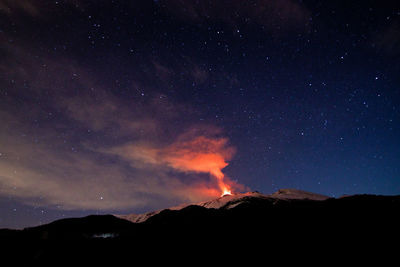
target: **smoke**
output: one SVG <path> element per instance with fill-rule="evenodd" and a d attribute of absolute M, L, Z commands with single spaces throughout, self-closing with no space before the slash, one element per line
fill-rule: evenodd
<path fill-rule="evenodd" d="M 32 57 L 33 51 L 21 44 L 1 45 L 9 52 L 5 62 L 0 64 L 0 69 L 17 82 L 9 84 L 9 79 L 0 78 L 0 83 L 8 84 L 13 91 L 31 95 L 21 107 L 18 93 L 0 99 L 0 120 L 5 127 L 0 127 L 0 196 L 32 206 L 44 206 L 66 210 L 111 210 L 132 209 L 151 210 L 183 203 L 192 203 L 214 198 L 227 188 L 239 191 L 240 186 L 224 175 L 223 171 L 236 151 L 216 126 L 192 124 L 198 112 L 190 105 L 176 101 L 156 91 L 152 82 L 136 81 L 132 88 L 147 88 L 146 98 L 139 92 L 130 99 L 125 99 L 107 90 L 100 79 L 72 60 L 60 57 Z M 23 91 L 19 90 L 22 82 L 31 84 Z M 46 65 L 46 73 L 37 68 L 37 64 Z M 39 106 L 36 99 L 41 99 L 44 104 Z"/>
<path fill-rule="evenodd" d="M 176 142 L 165 149 L 161 154 L 163 160 L 172 168 L 185 172 L 189 172 L 208 173 L 217 179 L 219 188 L 223 192 L 229 190 L 229 185 L 224 182 L 224 176 L 222 169 L 228 166 L 227 160 L 231 159 L 235 151 L 233 147 L 227 146 L 228 138 L 212 138 L 204 136 L 199 136 L 194 139 L 182 142 Z"/>
<path fill-rule="evenodd" d="M 129 144 L 115 148 L 109 151 L 123 158 L 128 160 L 138 168 L 138 161 L 145 165 L 144 169 L 151 166 L 165 167 L 179 172 L 188 173 L 207 173 L 215 179 L 210 182 L 218 185 L 220 193 L 241 187 L 226 177 L 222 171 L 228 165 L 228 161 L 232 158 L 236 149 L 228 144 L 228 139 L 224 137 L 218 137 L 213 134 L 200 134 L 195 130 L 190 130 L 180 136 L 177 140 L 170 144 L 162 147 L 149 144 Z"/>

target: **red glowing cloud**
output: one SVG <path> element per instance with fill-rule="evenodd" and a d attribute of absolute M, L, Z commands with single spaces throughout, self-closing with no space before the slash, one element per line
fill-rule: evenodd
<path fill-rule="evenodd" d="M 209 173 L 215 176 L 219 177 L 223 176 L 221 170 L 229 164 L 225 161 L 230 159 L 234 152 L 234 148 L 226 146 L 227 142 L 226 138 L 213 139 L 207 137 L 201 136 L 189 141 L 175 143 L 167 147 L 162 153 L 163 160 L 167 162 L 172 167 L 179 170 L 184 171 L 202 172 Z"/>
<path fill-rule="evenodd" d="M 184 195 L 192 199 L 195 195 L 205 197 L 229 194 L 233 191 L 242 191 L 244 187 L 226 177 L 222 171 L 228 165 L 228 161 L 232 158 L 235 153 L 235 148 L 229 145 L 229 140 L 223 137 L 219 137 L 220 132 L 210 127 L 192 130 L 187 131 L 181 135 L 172 143 L 163 145 L 150 142 L 144 143 L 132 143 L 113 148 L 106 152 L 116 154 L 128 161 L 135 168 L 150 170 L 160 173 L 159 177 L 165 177 L 166 170 L 171 169 L 179 172 L 190 173 L 205 173 L 210 175 L 211 180 L 199 180 L 200 176 L 195 179 L 182 181 L 183 186 L 173 186 L 172 181 L 179 178 L 168 175 L 171 179 L 164 179 L 164 182 L 175 189 L 170 190 L 170 194 Z"/>
<path fill-rule="evenodd" d="M 221 170 L 228 165 L 227 160 L 231 159 L 235 151 L 234 147 L 227 146 L 228 139 L 224 138 L 212 138 L 203 136 L 199 136 L 191 140 L 181 142 L 177 142 L 169 146 L 163 150 L 160 156 L 171 168 L 185 172 L 189 172 L 208 173 L 217 179 L 218 185 L 223 195 L 231 192 L 231 187 Z"/>

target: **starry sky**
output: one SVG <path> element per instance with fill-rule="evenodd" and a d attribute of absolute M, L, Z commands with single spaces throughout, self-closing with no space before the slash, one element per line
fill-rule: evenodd
<path fill-rule="evenodd" d="M 257 191 L 268 194 L 282 188 L 295 188 L 336 197 L 349 194 L 371 194 L 400 195 L 400 7 L 397 1 L 297 0 L 133 0 L 129 1 L 105 0 L 0 0 L 0 227 L 18 228 L 46 223 L 60 218 L 113 213 L 139 213 L 219 197 L 222 179 L 234 192 Z"/>

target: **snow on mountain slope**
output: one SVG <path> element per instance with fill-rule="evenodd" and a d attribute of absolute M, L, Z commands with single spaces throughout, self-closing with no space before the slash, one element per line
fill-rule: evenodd
<path fill-rule="evenodd" d="M 178 210 L 182 209 L 191 205 L 195 205 L 200 206 L 207 208 L 219 209 L 221 208 L 228 209 L 233 208 L 249 198 L 273 199 L 282 200 L 309 200 L 322 201 L 327 199 L 330 197 L 322 195 L 295 189 L 281 189 L 276 192 L 270 195 L 265 195 L 258 192 L 251 192 L 228 195 L 225 195 L 214 200 L 191 204 L 186 205 L 186 204 L 168 208 L 170 210 Z M 131 222 L 140 223 L 145 221 L 149 218 L 161 212 L 163 210 L 159 210 L 141 214 L 115 215 L 117 217 L 131 221 Z"/>
<path fill-rule="evenodd" d="M 119 215 L 115 215 L 116 217 L 130 221 L 136 223 L 140 223 L 145 221 L 149 218 L 161 212 L 163 210 L 157 210 L 159 211 L 154 211 L 146 213 L 140 214 L 135 214 Z"/>
<path fill-rule="evenodd" d="M 290 200 L 291 199 L 302 199 L 315 200 L 322 201 L 327 199 L 331 197 L 323 195 L 308 192 L 300 190 L 294 189 L 281 189 L 269 196 L 273 198 L 284 199 Z"/>
<path fill-rule="evenodd" d="M 256 192 L 249 192 L 245 193 L 235 194 L 229 195 L 225 195 L 219 198 L 210 201 L 202 202 L 193 205 L 203 206 L 201 207 L 218 209 L 223 207 L 226 208 L 233 208 L 230 206 L 227 207 L 227 203 L 234 202 L 236 203 L 243 199 L 247 197 L 262 198 L 266 198 L 270 197 L 268 195 L 264 195 L 260 193 Z"/>
<path fill-rule="evenodd" d="M 118 215 L 113 215 L 119 218 L 123 219 L 136 223 L 140 223 L 145 221 L 149 218 L 160 213 L 160 212 L 164 210 L 164 209 L 161 210 L 153 211 L 141 214 L 136 214 Z M 185 207 L 189 206 L 190 205 L 179 205 L 181 206 L 177 206 L 168 208 L 170 210 L 179 210 Z"/>

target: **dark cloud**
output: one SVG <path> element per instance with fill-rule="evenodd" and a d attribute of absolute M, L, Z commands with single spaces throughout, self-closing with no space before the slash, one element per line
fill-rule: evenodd
<path fill-rule="evenodd" d="M 232 0 L 213 1 L 209 0 L 205 1 L 165 0 L 160 0 L 160 6 L 166 11 L 180 19 L 197 23 L 222 23 L 228 25 L 232 30 L 236 30 L 240 26 L 244 24 L 257 24 L 262 26 L 266 29 L 274 32 L 292 30 L 303 30 L 308 28 L 310 11 L 298 1 L 288 0 L 254 0 L 250 1 Z"/>
<path fill-rule="evenodd" d="M 383 50 L 386 54 L 391 55 L 399 55 L 400 53 L 400 20 L 395 20 L 391 19 L 394 20 L 387 26 L 386 26 L 373 36 L 374 45 L 376 45 L 379 49 Z"/>
<path fill-rule="evenodd" d="M 39 15 L 39 10 L 38 1 L 26 0 L 1 0 L 0 3 L 0 12 L 8 14 L 12 14 L 16 12 L 21 11 L 28 14 L 32 16 L 36 16 Z"/>

